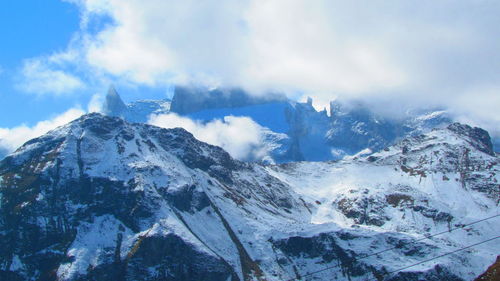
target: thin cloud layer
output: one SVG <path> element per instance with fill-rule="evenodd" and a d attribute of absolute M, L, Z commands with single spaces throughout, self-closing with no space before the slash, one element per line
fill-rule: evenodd
<path fill-rule="evenodd" d="M 233 157 L 242 160 L 257 160 L 261 159 L 266 155 L 266 151 L 262 144 L 261 137 L 262 128 L 250 118 L 246 117 L 225 116 L 223 120 L 216 120 L 206 123 L 200 123 L 188 118 L 182 117 L 174 113 L 169 114 L 155 115 L 150 116 L 149 124 L 165 128 L 183 128 L 193 134 L 195 138 L 204 142 L 221 147 L 227 151 Z"/>
<path fill-rule="evenodd" d="M 36 58 L 34 59 L 26 60 L 23 65 L 21 81 L 16 85 L 19 89 L 25 92 L 41 95 L 45 94 L 58 95 L 66 95 L 84 87 L 84 83 L 78 77 L 59 69 L 55 69 L 51 68 L 51 63 L 41 58 Z M 56 58 L 55 56 L 50 58 Z"/>

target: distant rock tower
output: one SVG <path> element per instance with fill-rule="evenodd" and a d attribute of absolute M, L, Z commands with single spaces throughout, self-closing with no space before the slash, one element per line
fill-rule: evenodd
<path fill-rule="evenodd" d="M 307 100 L 307 104 L 311 106 L 312 106 L 313 100 L 311 97 L 308 97 Z"/>
<path fill-rule="evenodd" d="M 126 106 L 119 95 L 116 91 L 114 87 L 114 86 L 111 85 L 106 96 L 102 112 L 106 115 L 110 116 L 123 117 L 123 115 L 126 109 Z"/>

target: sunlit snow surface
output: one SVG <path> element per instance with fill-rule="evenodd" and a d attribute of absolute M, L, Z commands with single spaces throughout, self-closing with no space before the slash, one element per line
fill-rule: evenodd
<path fill-rule="evenodd" d="M 308 203 L 312 210 L 311 223 L 324 230 L 323 226 L 332 224 L 347 229 L 371 233 L 391 233 L 421 239 L 433 234 L 455 228 L 461 224 L 466 224 L 499 214 L 500 179 L 498 158 L 481 152 L 470 153 L 469 158 L 476 166 L 471 173 L 489 183 L 493 192 L 489 194 L 475 191 L 474 186 L 462 185 L 460 172 L 452 170 L 462 163 L 440 162 L 449 152 L 462 152 L 467 149 L 473 150 L 464 138 L 445 130 L 434 130 L 422 142 L 414 142 L 406 156 L 401 154 L 401 146 L 397 146 L 373 155 L 374 162 L 367 161 L 366 158 L 342 160 L 337 162 L 319 163 L 301 162 L 269 167 L 270 173 L 290 185 L 295 192 Z M 448 251 L 494 237 L 500 234 L 500 216 L 486 221 L 422 241 Z M 410 270 L 421 270 L 432 267 L 437 263 L 454 265 L 455 270 L 467 280 L 471 280 L 477 275 L 473 267 L 480 266 L 488 260 L 493 261 L 500 251 L 500 243 L 494 241 L 475 247 L 471 250 L 414 267 Z M 367 213 L 367 217 L 373 217 L 382 221 L 382 226 L 369 223 L 360 224 L 342 213 L 341 204 L 350 201 L 362 204 L 354 206 Z M 402 259 L 390 251 L 373 258 L 394 268 L 403 267 L 417 261 L 410 258 Z M 413 174 L 402 170 L 401 163 L 402 158 L 408 167 L 412 167 L 426 174 Z M 396 207 L 388 202 L 392 199 L 400 200 Z M 442 251 L 429 252 L 429 256 L 438 256 Z M 363 243 L 356 243 L 352 246 L 363 248 Z M 366 254 L 378 252 L 374 248 Z M 443 220 L 435 219 L 442 213 Z M 432 211 L 428 213 L 426 209 L 431 207 Z M 317 227 L 310 227 L 312 233 Z M 463 262 L 457 264 L 457 259 Z"/>

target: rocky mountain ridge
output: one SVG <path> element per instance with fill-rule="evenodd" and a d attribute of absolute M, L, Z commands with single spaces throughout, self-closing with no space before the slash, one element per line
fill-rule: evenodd
<path fill-rule="evenodd" d="M 261 141 L 264 146 L 269 148 L 268 154 L 265 158 L 268 163 L 283 163 L 297 161 L 318 161 L 337 160 L 349 155 L 354 155 L 364 151 L 375 152 L 405 137 L 427 132 L 434 128 L 443 127 L 453 122 L 444 110 L 429 110 L 409 111 L 403 118 L 393 119 L 375 113 L 365 104 L 348 105 L 337 101 L 330 102 L 330 112 L 315 110 L 312 99 L 304 103 L 292 101 L 280 94 L 270 94 L 263 97 L 255 97 L 240 89 L 208 89 L 197 87 L 176 87 L 171 101 L 141 101 L 125 105 L 113 88 L 109 90 L 103 112 L 108 115 L 121 117 L 130 122 L 146 122 L 151 114 L 163 114 L 174 113 L 201 122 L 208 122 L 228 116 L 242 116 L 249 117 L 261 126 Z"/>
<path fill-rule="evenodd" d="M 291 279 L 314 280 L 473 280 L 493 262 L 500 249 L 493 244 L 475 247 L 473 251 L 443 257 L 435 262 L 390 274 L 394 270 L 488 238 L 498 233 L 498 218 L 427 240 L 420 240 L 427 235 L 498 213 L 499 175 L 499 158 L 487 152 L 491 142 L 483 131 L 458 124 L 409 139 L 369 157 L 350 158 L 335 162 L 303 162 L 266 166 L 234 160 L 223 149 L 200 142 L 183 129 L 164 129 L 97 114 L 89 114 L 27 143 L 0 162 L 0 244 L 0 280 L 286 280 Z M 356 258 L 394 247 L 393 251 L 361 260 Z M 460 168 L 465 160 L 468 164 L 465 169 Z"/>

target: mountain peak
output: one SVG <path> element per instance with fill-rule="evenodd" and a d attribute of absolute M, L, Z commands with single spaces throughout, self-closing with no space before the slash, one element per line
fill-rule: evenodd
<path fill-rule="evenodd" d="M 471 126 L 459 123 L 452 123 L 446 128 L 452 132 L 468 137 L 472 141 L 471 145 L 480 151 L 481 151 L 490 155 L 495 156 L 494 150 L 493 149 L 493 145 L 489 134 L 486 130 L 476 127 L 471 127 Z"/>
<path fill-rule="evenodd" d="M 124 111 L 126 110 L 126 106 L 117 92 L 113 85 L 111 85 L 106 96 L 105 101 L 103 107 L 103 113 L 110 116 L 116 116 L 118 117 L 122 116 Z"/>

